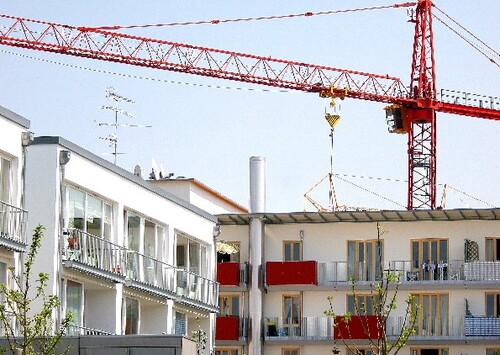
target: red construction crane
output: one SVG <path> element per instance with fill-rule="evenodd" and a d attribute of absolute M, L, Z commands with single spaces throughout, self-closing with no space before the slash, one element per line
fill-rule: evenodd
<path fill-rule="evenodd" d="M 456 92 L 437 92 L 435 74 L 431 9 L 433 5 L 431 0 L 418 0 L 417 3 L 397 4 L 393 7 L 416 6 L 412 20 L 415 24 L 410 90 L 398 78 L 330 67 L 233 52 L 129 35 L 110 30 L 64 25 L 4 15 L 0 15 L 0 44 L 11 46 L 159 69 L 295 90 L 318 93 L 323 97 L 345 97 L 387 103 L 386 115 L 394 132 L 408 134 L 408 209 L 436 209 L 436 112 L 441 112 L 495 120 L 500 120 L 499 101 L 491 97 L 472 95 L 467 96 Z"/>

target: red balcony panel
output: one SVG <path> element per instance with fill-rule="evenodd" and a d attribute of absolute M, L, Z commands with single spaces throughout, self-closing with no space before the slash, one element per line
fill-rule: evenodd
<path fill-rule="evenodd" d="M 237 262 L 217 262 L 217 280 L 221 286 L 239 286 L 240 282 L 240 264 Z"/>
<path fill-rule="evenodd" d="M 379 331 L 382 320 L 382 318 L 375 316 L 351 316 L 350 320 L 346 323 L 343 316 L 335 316 L 334 339 L 371 339 L 373 340 L 381 338 L 381 332 Z"/>
<path fill-rule="evenodd" d="M 222 316 L 216 318 L 216 333 L 215 340 L 232 340 L 236 341 L 239 340 L 239 317 L 235 316 Z"/>
<path fill-rule="evenodd" d="M 289 261 L 287 262 L 266 262 L 266 283 L 268 286 L 277 285 L 317 285 L 317 261 Z"/>

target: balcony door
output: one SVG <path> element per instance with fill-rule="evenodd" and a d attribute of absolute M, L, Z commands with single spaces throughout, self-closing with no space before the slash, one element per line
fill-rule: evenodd
<path fill-rule="evenodd" d="M 381 276 L 381 261 L 383 264 L 383 241 L 371 240 L 364 240 L 362 241 L 348 241 L 348 278 L 357 281 L 370 281 L 379 280 Z"/>
<path fill-rule="evenodd" d="M 486 255 L 486 261 L 500 261 L 500 238 L 486 238 L 486 249 L 485 247 Z"/>
<path fill-rule="evenodd" d="M 221 316 L 239 316 L 240 299 L 239 295 L 221 295 L 219 296 L 219 300 L 220 310 Z"/>
<path fill-rule="evenodd" d="M 448 336 L 448 317 L 449 312 L 448 307 L 448 294 L 414 294 L 416 304 L 420 304 L 420 309 L 415 310 L 418 314 L 417 334 L 423 336 Z"/>
<path fill-rule="evenodd" d="M 301 332 L 301 312 L 302 304 L 300 295 L 283 295 L 282 301 L 283 323 L 284 336 L 300 336 Z"/>
<path fill-rule="evenodd" d="M 11 184 L 11 162 L 4 157 L 0 157 L 0 201 L 10 204 L 10 195 L 9 191 Z"/>
<path fill-rule="evenodd" d="M 69 280 L 65 281 L 66 289 L 66 296 L 65 294 L 66 302 L 66 314 L 72 313 L 74 318 L 73 319 L 74 332 L 71 333 L 75 334 L 80 334 L 80 329 L 84 324 L 84 316 L 83 312 L 84 304 L 84 295 L 83 284 L 79 283 Z"/>
<path fill-rule="evenodd" d="M 299 241 L 283 241 L 283 261 L 301 261 L 302 259 L 301 242 Z"/>
<path fill-rule="evenodd" d="M 419 240 L 412 240 L 412 271 L 419 273 L 421 280 L 435 280 L 440 278 L 445 279 L 448 260 L 448 239 L 421 239 Z"/>

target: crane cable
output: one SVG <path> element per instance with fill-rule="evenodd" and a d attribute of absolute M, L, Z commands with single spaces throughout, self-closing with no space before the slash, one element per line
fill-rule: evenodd
<path fill-rule="evenodd" d="M 175 26 L 194 25 L 217 24 L 225 23 L 244 22 L 265 20 L 284 19 L 300 17 L 306 17 L 342 13 L 346 13 L 362 11 L 376 10 L 407 7 L 415 6 L 417 2 L 405 2 L 407 3 L 402 3 L 390 5 L 377 6 L 362 8 L 349 9 L 312 12 L 308 12 L 297 14 L 264 16 L 218 20 L 218 19 L 199 21 L 180 22 L 166 23 L 150 24 L 138 25 L 127 25 L 123 26 L 117 25 L 113 26 L 83 27 L 88 30 L 113 30 L 137 28 L 160 27 Z"/>
<path fill-rule="evenodd" d="M 455 29 L 453 28 L 443 20 L 434 14 L 432 16 L 440 22 L 451 31 L 454 33 L 467 43 L 477 51 L 484 56 L 491 62 L 500 68 L 500 64 L 493 57 L 493 56 L 500 57 L 500 54 L 488 45 L 483 41 L 469 31 L 455 20 L 448 15 L 439 8 L 435 7 L 435 8 L 468 34 L 487 48 L 491 52 L 492 56 L 491 56 L 486 53 L 486 50 L 482 49 L 479 45 L 474 43 L 470 40 L 465 37 L 465 35 L 461 34 Z"/>

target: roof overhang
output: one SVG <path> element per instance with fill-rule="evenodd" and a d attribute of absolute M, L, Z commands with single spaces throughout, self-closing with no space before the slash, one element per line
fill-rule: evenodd
<path fill-rule="evenodd" d="M 262 219 L 265 224 L 291 224 L 314 223 L 338 223 L 347 222 L 352 223 L 375 222 L 402 222 L 425 221 L 445 221 L 480 220 L 500 220 L 500 208 L 490 208 L 488 209 L 472 209 L 428 210 L 394 210 L 372 211 L 350 211 L 328 212 L 301 212 L 279 213 L 232 214 L 223 214 L 217 215 L 219 225 L 248 225 L 252 219 Z"/>

